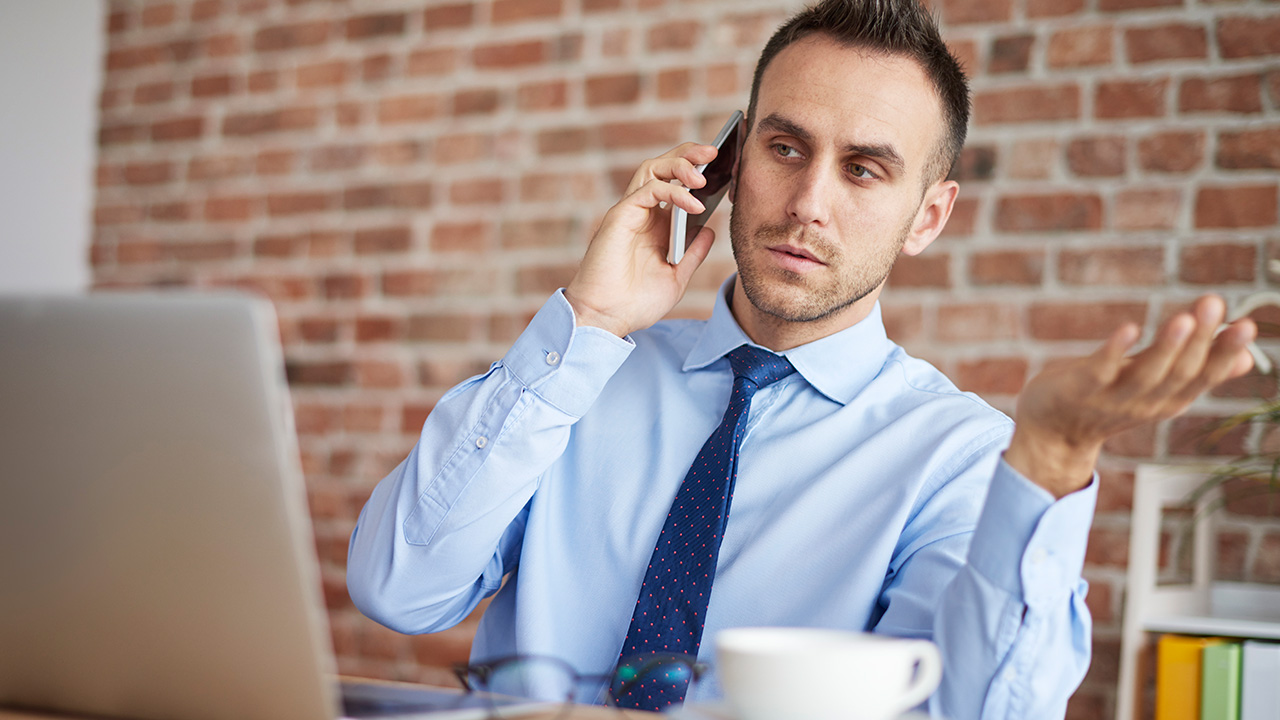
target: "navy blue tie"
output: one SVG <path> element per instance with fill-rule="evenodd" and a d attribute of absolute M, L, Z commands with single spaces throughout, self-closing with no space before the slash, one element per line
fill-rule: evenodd
<path fill-rule="evenodd" d="M 703 446 L 678 491 L 653 552 L 619 659 L 656 654 L 684 654 L 697 656 L 719 551 L 728 516 L 737 472 L 738 456 L 753 393 L 794 372 L 793 366 L 784 357 L 745 344 L 727 354 L 734 373 L 732 396 L 721 422 Z M 681 677 L 642 677 L 623 697 L 617 698 L 619 704 L 638 709 L 659 711 L 683 700 L 688 688 L 688 676 L 677 673 Z"/>

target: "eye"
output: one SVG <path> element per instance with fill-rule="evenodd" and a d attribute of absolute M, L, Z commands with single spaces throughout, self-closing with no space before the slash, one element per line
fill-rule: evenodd
<path fill-rule="evenodd" d="M 775 154 L 784 158 L 795 158 L 800 156 L 799 150 L 784 143 L 774 143 L 771 147 Z"/>
<path fill-rule="evenodd" d="M 853 163 L 846 166 L 846 170 L 853 176 L 858 179 L 871 180 L 878 179 L 877 175 L 864 165 Z"/>

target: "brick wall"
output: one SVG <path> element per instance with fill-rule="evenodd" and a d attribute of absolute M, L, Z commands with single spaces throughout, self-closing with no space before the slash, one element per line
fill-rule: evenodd
<path fill-rule="evenodd" d="M 281 322 L 335 641 L 343 672 L 448 683 L 444 665 L 465 657 L 474 623 L 426 638 L 403 638 L 361 618 L 350 606 L 343 583 L 346 539 L 367 492 L 406 453 L 436 398 L 501 354 L 550 291 L 568 281 L 592 229 L 639 161 L 686 139 L 707 139 L 733 108 L 744 107 L 757 49 L 797 2 L 634 0 L 334 0 L 111 1 L 92 255 L 96 287 L 233 286 L 261 291 L 275 301 Z M 937 5 L 951 41 L 974 75 L 975 109 L 970 142 L 956 174 L 964 187 L 949 229 L 925 255 L 900 262 L 883 305 L 893 338 L 1008 411 L 1025 379 L 1056 358 L 1090 351 L 1121 318 L 1149 328 L 1204 290 L 1236 300 L 1280 282 L 1266 262 L 1280 255 L 1280 3 L 1242 0 L 941 0 Z M 1108 718 L 1113 704 L 1133 465 L 1206 452 L 1196 442 L 1203 421 L 1242 408 L 1275 385 L 1255 378 L 1200 402 L 1186 418 L 1116 439 L 1102 464 L 1104 483 L 1086 570 L 1096 622 L 1094 667 L 1070 708 L 1074 718 Z M 1280 529 L 1264 514 L 1233 516 L 1219 544 L 1226 576 L 1280 583 Z M 676 313 L 703 315 L 732 262 L 722 241 Z M 1230 436 L 1220 453 L 1258 440 Z"/>

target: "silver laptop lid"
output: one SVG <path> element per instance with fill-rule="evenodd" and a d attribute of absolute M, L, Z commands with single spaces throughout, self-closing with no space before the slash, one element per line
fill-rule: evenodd
<path fill-rule="evenodd" d="M 0 703 L 144 719 L 330 720 L 336 716 L 332 657 L 274 314 L 269 303 L 237 295 L 155 294 L 0 299 Z"/>

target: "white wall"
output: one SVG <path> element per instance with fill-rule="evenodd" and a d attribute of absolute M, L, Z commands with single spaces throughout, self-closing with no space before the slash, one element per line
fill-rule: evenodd
<path fill-rule="evenodd" d="M 100 92 L 105 35 L 105 0 L 0 0 L 0 292 L 29 291 L 83 291 L 89 284 L 88 250 L 92 225 L 93 178 L 96 153 L 97 101 Z"/>

